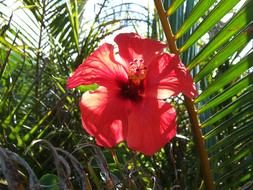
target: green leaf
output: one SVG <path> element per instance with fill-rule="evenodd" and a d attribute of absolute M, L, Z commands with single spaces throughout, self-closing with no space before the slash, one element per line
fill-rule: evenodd
<path fill-rule="evenodd" d="M 223 102 L 228 99 L 242 91 L 246 88 L 252 88 L 253 78 L 253 73 L 250 74 L 237 82 L 232 86 L 228 89 L 224 90 L 221 94 L 219 94 L 213 98 L 211 99 L 205 104 L 201 107 L 199 108 L 198 112 L 199 114 L 202 113 L 207 110 L 215 107 L 222 102 Z"/>
<path fill-rule="evenodd" d="M 169 8 L 168 7 L 167 14 L 168 16 L 174 13 L 180 6 L 181 5 L 184 3 L 184 0 L 175 0 L 175 2 L 174 0 Z"/>
<path fill-rule="evenodd" d="M 96 84 L 92 84 L 88 85 L 82 85 L 78 87 L 77 86 L 77 90 L 78 90 L 83 93 L 84 92 L 92 90 L 96 90 L 99 86 Z"/>
<path fill-rule="evenodd" d="M 198 21 L 200 17 L 204 15 L 204 14 L 216 0 L 209 0 L 204 2 L 206 3 L 203 3 L 203 0 L 200 0 L 196 6 L 195 6 L 190 15 L 183 23 L 183 24 L 180 28 L 175 35 L 175 39 L 178 39 L 184 35 L 196 22 L 197 21 Z M 176 0 L 175 2 L 177 2 Z"/>
<path fill-rule="evenodd" d="M 77 50 L 78 50 L 78 52 L 80 51 L 79 44 L 79 37 L 78 33 L 79 29 L 78 14 L 78 8 L 77 10 L 78 5 L 77 4 L 77 0 L 73 0 L 75 1 L 68 1 L 66 2 L 67 6 L 67 7 L 69 18 L 74 36 L 74 38 Z"/>
<path fill-rule="evenodd" d="M 30 93 L 32 88 L 33 88 L 34 84 L 32 84 L 24 95 L 21 100 L 17 105 L 12 111 L 2 122 L 3 122 L 2 125 L 4 128 L 8 128 L 9 125 L 13 116 L 18 112 L 21 106 L 27 98 Z M 4 106 L 3 102 L 0 106 L 0 109 L 3 109 L 4 108 L 3 104 Z"/>
<path fill-rule="evenodd" d="M 249 10 L 253 10 L 253 1 L 249 0 L 245 5 L 244 7 L 240 9 L 240 10 L 218 34 L 206 45 L 190 63 L 187 67 L 191 70 L 197 65 L 200 64 L 209 56 L 219 47 L 229 40 L 230 38 L 241 30 L 248 25 L 250 20 L 253 20 L 253 12 Z"/>
<path fill-rule="evenodd" d="M 39 130 L 39 128 L 49 117 L 53 113 L 52 110 L 48 111 L 44 116 L 44 117 L 39 120 L 37 124 L 35 124 L 27 134 L 23 137 L 23 141 L 29 142 L 31 140 L 32 136 L 35 132 Z"/>
<path fill-rule="evenodd" d="M 235 153 L 231 158 L 228 158 L 225 162 L 221 163 L 221 165 L 218 169 L 218 167 L 213 169 L 213 172 L 217 172 L 218 173 L 220 169 L 225 168 L 223 167 L 228 167 L 238 161 L 239 161 L 245 157 L 249 155 L 250 155 L 250 150 L 248 149 L 244 149 L 247 148 L 245 145 L 238 151 L 236 152 Z M 251 140 L 250 142 L 246 142 L 246 146 L 247 144 L 249 147 L 252 143 Z"/>
<path fill-rule="evenodd" d="M 213 124 L 218 121 L 220 120 L 229 114 L 240 108 L 242 106 L 244 106 L 248 104 L 251 99 L 252 101 L 253 90 L 252 90 L 241 96 L 237 99 L 229 104 L 221 110 L 219 111 L 209 118 L 202 123 L 202 128 L 206 127 Z"/>
<path fill-rule="evenodd" d="M 195 99 L 195 103 L 197 103 L 207 98 L 215 92 L 216 92 L 222 88 L 223 86 L 236 79 L 244 72 L 251 67 L 252 67 L 253 63 L 251 60 L 253 59 L 253 53 L 250 53 L 247 57 L 243 58 L 240 62 L 235 65 L 231 66 L 231 68 L 230 68 L 217 79 L 204 91 Z"/>
<path fill-rule="evenodd" d="M 236 165 L 225 173 L 225 174 L 218 179 L 217 178 L 217 183 L 222 182 L 220 181 L 225 181 L 227 179 L 231 180 L 231 175 L 232 177 L 235 173 L 235 171 L 238 175 L 240 179 L 238 181 L 238 177 L 234 178 L 233 182 L 240 182 L 245 181 L 245 177 L 249 176 L 244 174 L 248 174 L 247 173 L 251 174 L 250 169 L 250 167 L 249 167 L 252 162 L 252 160 L 248 160 L 246 161 L 245 161 L 241 163 Z M 231 185 L 225 184 L 224 183 L 224 188 L 227 189 L 229 187 L 231 187 Z M 241 183 L 240 185 L 242 185 Z"/>
<path fill-rule="evenodd" d="M 241 120 L 245 118 L 248 115 L 252 113 L 253 113 L 253 109 L 252 104 L 246 106 L 238 112 L 237 112 L 231 117 L 225 121 L 216 126 L 211 130 L 207 133 L 205 134 L 204 139 L 206 140 L 210 140 L 208 139 L 214 138 L 220 134 L 225 130 L 231 128 L 229 127 L 233 127 L 234 124 L 239 121 L 239 122 L 243 122 Z"/>
<path fill-rule="evenodd" d="M 20 50 L 18 50 L 20 49 L 16 47 L 18 46 L 15 46 L 9 43 L 6 39 L 1 36 L 0 37 L 0 43 L 4 44 L 5 46 L 12 50 L 16 53 L 20 55 L 24 56 L 23 52 Z"/>
<path fill-rule="evenodd" d="M 194 76 L 194 81 L 197 82 L 216 68 L 225 62 L 228 58 L 230 56 L 235 52 L 241 49 L 246 46 L 250 39 L 252 39 L 253 35 L 253 34 L 250 33 L 250 31 L 253 27 L 253 24 L 251 24 L 248 28 L 241 32 L 235 37 L 223 48 L 214 56 L 196 76 Z"/>
<path fill-rule="evenodd" d="M 40 180 L 41 185 L 43 190 L 60 190 L 59 184 L 60 182 L 59 177 L 57 175 L 48 173 L 48 174 L 43 175 L 40 179 L 39 182 Z"/>
<path fill-rule="evenodd" d="M 232 133 L 225 137 L 214 145 L 208 149 L 208 153 L 210 154 L 215 152 L 220 148 L 224 149 L 228 147 L 225 146 L 232 147 L 233 147 L 235 143 L 239 141 L 242 143 L 242 142 L 246 142 L 248 141 L 248 137 L 250 137 L 253 131 L 253 128 L 251 127 L 253 123 L 253 121 L 252 121 L 245 124 L 232 132 Z"/>
<path fill-rule="evenodd" d="M 199 39 L 200 39 L 203 34 L 204 34 L 212 27 L 232 8 L 241 0 L 231 0 L 229 1 L 225 0 L 221 0 L 218 4 L 208 15 L 194 32 L 182 47 L 180 48 L 180 52 L 184 52 L 187 49 L 194 43 Z M 180 33 L 175 36 L 182 36 L 183 32 L 179 31 Z M 194 22 L 190 20 L 189 22 L 192 22 L 188 24 L 193 24 Z M 207 3 L 203 3 L 201 4 L 205 4 Z M 187 26 L 188 28 L 191 26 Z M 194 20 L 194 18 L 191 19 Z"/>
<path fill-rule="evenodd" d="M 249 49 L 248 44 L 252 38 L 253 0 L 248 0 L 244 2 L 239 2 L 245 4 L 237 13 L 232 15 L 231 19 L 220 29 L 219 25 L 223 16 L 228 14 L 232 14 L 232 8 L 240 1 L 236 0 L 227 1 L 227 0 L 216 1 L 216 7 L 213 1 L 200 1 L 194 7 L 192 12 L 188 13 L 187 8 L 183 7 L 190 1 L 173 1 L 167 12 L 170 16 L 168 26 L 167 20 L 163 18 L 164 14 L 160 8 L 160 0 L 155 0 L 158 7 L 160 17 L 166 33 L 168 44 L 177 44 L 184 63 L 187 63 L 188 68 L 194 76 L 194 80 L 199 90 L 200 94 L 194 101 L 197 109 L 196 110 L 186 98 L 185 102 L 189 115 L 193 130 L 196 147 L 200 156 L 200 164 L 202 168 L 202 174 L 204 181 L 205 189 L 236 189 L 243 186 L 243 182 L 249 182 L 248 174 L 252 169 L 252 160 L 249 148 L 253 143 L 252 138 L 253 131 L 250 125 L 252 125 L 252 99 L 253 95 L 252 78 L 252 53 Z M 202 36 L 207 32 L 212 34 L 217 33 L 211 40 L 207 40 L 204 47 L 200 44 Z M 196 22 L 205 14 L 208 9 L 210 11 L 195 30 Z M 241 52 L 247 51 L 251 53 L 246 58 L 241 59 Z M 216 188 L 212 186 L 213 182 L 211 173 L 213 168 Z M 206 150 L 208 153 L 211 168 L 209 171 L 208 159 L 206 155 Z M 162 4 L 167 5 L 172 2 L 169 0 L 165 0 Z M 203 188 L 203 184 L 199 187 L 195 186 L 193 189 Z M 172 49 L 172 53 L 179 53 Z M 239 177 L 233 174 L 238 172 Z M 240 62 L 234 62 L 240 58 Z M 183 15 L 181 9 L 185 10 Z M 198 52 L 198 48 L 202 49 Z M 226 164 L 222 165 L 227 160 Z"/>

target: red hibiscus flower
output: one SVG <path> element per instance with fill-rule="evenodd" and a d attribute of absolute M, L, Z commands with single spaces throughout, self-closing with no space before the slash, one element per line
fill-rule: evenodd
<path fill-rule="evenodd" d="M 100 86 L 97 90 L 84 93 L 81 100 L 80 105 L 83 126 L 86 131 L 96 139 L 97 144 L 106 147 L 112 147 L 125 140 L 130 148 L 148 155 L 152 155 L 159 150 L 176 135 L 176 113 L 174 108 L 168 103 L 163 100 L 169 97 L 176 95 L 181 92 L 190 98 L 196 96 L 196 90 L 192 79 L 187 70 L 180 61 L 178 55 L 170 54 L 163 52 L 166 45 L 154 40 L 141 38 L 139 35 L 132 33 L 123 33 L 115 36 L 115 41 L 118 45 L 120 61 L 115 59 L 113 45 L 105 43 L 95 51 L 79 66 L 68 80 L 67 84 L 68 88 L 74 88 L 81 85 L 87 85 L 95 83 Z"/>

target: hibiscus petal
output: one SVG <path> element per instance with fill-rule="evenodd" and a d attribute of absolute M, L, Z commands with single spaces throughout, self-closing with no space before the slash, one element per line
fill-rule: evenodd
<path fill-rule="evenodd" d="M 121 99 L 117 96 L 119 92 L 110 90 L 109 92 L 105 87 L 100 87 L 95 91 L 91 92 L 87 92 L 83 94 L 80 104 L 81 113 L 82 117 L 82 123 L 85 130 L 96 139 L 98 145 L 108 147 L 112 147 L 124 140 L 127 130 L 127 117 L 128 107 L 129 103 Z"/>
<path fill-rule="evenodd" d="M 127 76 L 126 69 L 116 61 L 114 57 L 113 46 L 110 44 L 105 43 L 101 46 L 88 57 L 74 72 L 72 76 L 68 79 L 67 83 L 67 87 L 70 88 L 74 88 L 81 85 L 86 85 L 96 83 L 99 85 L 108 87 L 113 88 L 117 87 L 117 82 L 118 80 L 125 81 L 127 80 Z"/>
<path fill-rule="evenodd" d="M 165 101 L 160 101 L 154 98 L 145 98 L 142 102 L 138 104 L 133 108 L 128 120 L 128 132 L 126 140 L 129 147 L 134 150 L 144 153 L 146 155 L 152 155 L 156 152 L 160 150 L 163 146 L 175 136 L 176 132 L 176 123 L 175 121 L 176 117 L 176 113 L 174 108 L 170 104 L 163 102 Z"/>
<path fill-rule="evenodd" d="M 119 49 L 119 54 L 121 57 L 128 64 L 134 60 L 135 59 L 143 59 L 146 66 L 151 62 L 153 58 L 157 56 L 160 52 L 161 53 L 166 46 L 166 44 L 153 40 L 145 38 L 141 38 L 138 34 L 132 33 L 122 33 L 118 35 L 117 35 L 114 40 L 118 45 Z"/>
<path fill-rule="evenodd" d="M 178 55 L 165 53 L 155 58 L 148 68 L 147 79 L 147 92 L 149 92 L 149 95 L 160 99 L 164 99 L 170 96 L 176 96 L 181 92 L 189 97 L 195 97 L 197 94 L 196 88 L 192 78 L 188 71 L 183 64 L 182 64 Z"/>

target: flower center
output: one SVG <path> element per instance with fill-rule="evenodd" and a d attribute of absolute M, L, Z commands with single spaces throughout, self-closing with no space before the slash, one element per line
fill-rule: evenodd
<path fill-rule="evenodd" d="M 130 64 L 128 75 L 129 78 L 134 84 L 139 85 L 141 82 L 142 81 L 146 78 L 147 72 L 147 67 L 145 67 L 144 62 L 144 60 L 142 59 L 134 59 L 132 63 L 131 61 Z"/>
<path fill-rule="evenodd" d="M 121 83 L 120 85 L 121 91 L 120 93 L 121 97 L 132 100 L 132 101 L 136 102 L 140 101 L 143 97 L 144 96 L 145 80 L 147 73 L 147 68 L 144 64 L 144 63 L 143 59 L 134 59 L 132 63 L 131 61 L 130 64 L 128 72 L 128 82 L 126 83 Z"/>

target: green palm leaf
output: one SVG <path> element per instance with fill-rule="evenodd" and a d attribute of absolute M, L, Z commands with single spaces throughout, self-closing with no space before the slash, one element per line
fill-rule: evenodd
<path fill-rule="evenodd" d="M 193 101 L 185 99 L 186 105 L 188 109 L 192 124 L 192 129 L 199 155 L 201 164 L 202 175 L 205 183 L 206 189 L 225 189 L 234 189 L 242 186 L 250 181 L 251 172 L 253 167 L 253 156 L 251 147 L 253 140 L 251 137 L 253 133 L 252 126 L 253 119 L 252 114 L 253 95 L 252 86 L 252 53 L 247 53 L 242 55 L 242 51 L 249 43 L 252 38 L 252 25 L 253 15 L 251 10 L 253 9 L 253 1 L 245 1 L 243 6 L 232 17 L 208 42 L 204 42 L 204 47 L 192 57 L 190 61 L 186 61 L 187 66 L 194 74 L 194 79 L 200 90 L 199 96 Z M 174 1 L 170 5 L 170 1 L 164 1 L 165 11 L 160 0 L 155 0 L 156 5 L 170 49 L 174 53 L 183 54 L 184 59 L 191 52 L 196 50 L 197 42 L 201 42 L 201 38 L 207 31 L 210 35 L 212 27 L 219 24 L 221 18 L 232 10 L 239 1 L 235 0 L 214 2 L 216 1 L 198 1 L 198 2 L 185 20 L 175 26 L 173 22 L 169 22 L 165 13 L 167 12 L 170 17 L 176 18 L 181 12 L 180 6 L 184 6 L 190 1 Z M 181 47 L 177 49 L 176 44 L 177 40 L 181 40 Z M 175 30 L 175 35 L 171 32 Z M 238 173 L 235 177 L 234 173 Z"/>
<path fill-rule="evenodd" d="M 48 140 L 56 146 L 64 148 L 61 154 L 67 154 L 64 150 L 72 152 L 74 147 L 82 142 L 92 142 L 91 138 L 85 134 L 81 124 L 78 106 L 78 101 L 80 94 L 66 89 L 66 80 L 74 69 L 108 36 L 127 26 L 134 26 L 140 23 L 148 23 L 147 17 L 148 11 L 144 6 L 131 3 L 112 4 L 107 0 L 103 0 L 96 4 L 92 15 L 87 15 L 86 1 L 72 0 L 0 0 L 0 146 L 12 150 L 28 160 L 37 175 L 42 176 L 47 173 L 52 174 L 57 167 L 52 166 L 52 158 L 44 154 L 44 150 L 40 149 L 32 151 L 29 155 L 25 154 L 26 148 L 35 140 L 43 138 Z M 101 161 L 101 156 L 89 150 L 78 152 L 76 161 L 71 155 L 72 169 L 84 173 L 84 167 L 87 173 L 82 178 L 82 187 L 78 183 L 77 177 L 72 173 L 74 180 L 73 184 L 79 189 L 90 189 L 94 186 L 102 187 L 103 183 L 98 169 L 105 170 L 103 163 L 99 165 L 93 163 L 94 158 Z M 62 156 L 58 156 L 67 171 L 61 172 L 61 176 L 70 174 L 70 167 Z M 78 88 L 81 92 L 97 88 L 96 85 L 92 85 Z M 132 5 L 145 12 L 130 11 Z M 0 190 L 6 181 L 0 175 Z M 26 172 L 22 166 L 17 170 L 25 176 Z M 77 165 L 77 160 L 82 160 L 82 164 Z M 28 187 L 24 179 L 21 183 Z M 12 182 L 7 180 L 10 188 Z M 118 168 L 112 163 L 112 168 Z M 110 156 L 107 150 L 106 154 Z M 142 179 L 138 180 L 144 183 Z"/>

